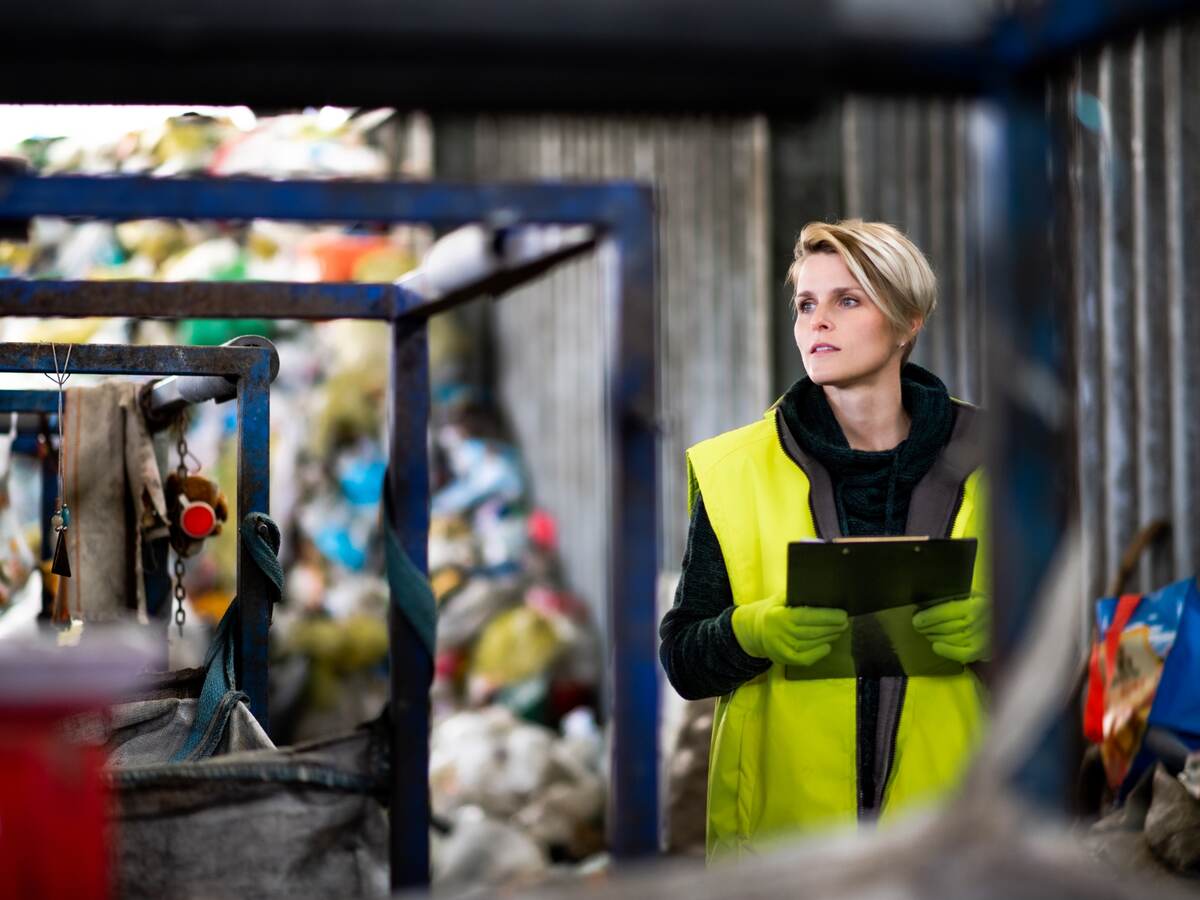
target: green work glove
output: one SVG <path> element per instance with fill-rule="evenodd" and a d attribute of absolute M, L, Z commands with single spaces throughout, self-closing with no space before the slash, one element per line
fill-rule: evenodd
<path fill-rule="evenodd" d="M 945 602 L 915 613 L 912 619 L 913 627 L 930 641 L 934 652 L 943 657 L 966 665 L 987 658 L 989 652 L 991 624 L 991 602 L 985 594 L 973 593 L 967 598 Z"/>
<path fill-rule="evenodd" d="M 784 665 L 809 666 L 826 656 L 832 651 L 832 643 L 846 630 L 848 619 L 846 612 L 840 609 L 809 607 L 790 607 L 786 605 L 786 597 L 780 594 L 752 603 L 736 606 L 732 616 L 732 627 L 739 644 L 749 655 L 767 659 Z"/>

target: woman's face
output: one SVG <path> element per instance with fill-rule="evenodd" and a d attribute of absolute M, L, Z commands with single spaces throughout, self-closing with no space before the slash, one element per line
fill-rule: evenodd
<path fill-rule="evenodd" d="M 839 387 L 870 379 L 894 364 L 898 373 L 904 349 L 897 345 L 905 338 L 897 336 L 890 322 L 871 300 L 837 253 L 816 253 L 806 258 L 799 269 L 796 279 L 794 336 L 808 376 L 817 384 Z"/>

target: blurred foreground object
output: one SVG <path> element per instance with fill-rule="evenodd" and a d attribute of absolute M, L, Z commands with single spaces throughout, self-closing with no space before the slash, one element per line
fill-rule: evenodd
<path fill-rule="evenodd" d="M 29 898 L 73 897 L 88 900 L 110 896 L 113 835 L 109 823 L 110 796 L 102 772 L 107 757 L 103 748 L 73 742 L 64 724 L 71 716 L 102 709 L 134 686 L 138 673 L 154 658 L 146 642 L 127 632 L 110 631 L 94 635 L 77 647 L 59 647 L 44 641 L 9 641 L 0 646 L 0 867 L 6 896 Z"/>

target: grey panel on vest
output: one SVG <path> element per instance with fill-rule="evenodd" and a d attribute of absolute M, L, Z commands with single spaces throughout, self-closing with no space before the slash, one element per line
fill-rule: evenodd
<path fill-rule="evenodd" d="M 899 722 L 906 692 L 907 678 L 901 677 L 881 677 L 879 681 L 879 704 L 875 740 L 874 777 L 875 795 L 872 801 L 874 810 L 881 809 L 887 782 L 894 760 L 892 756 L 892 744 L 899 727 Z"/>
<path fill-rule="evenodd" d="M 954 402 L 955 421 L 950 440 L 930 469 L 913 489 L 905 533 L 909 535 L 926 535 L 932 537 L 948 537 L 952 529 L 960 492 L 966 479 L 982 463 L 982 449 L 978 436 L 978 409 L 968 404 Z"/>
<path fill-rule="evenodd" d="M 824 466 L 803 451 L 783 419 L 781 410 L 777 407 L 774 412 L 777 431 L 782 441 L 784 452 L 805 472 L 810 484 L 810 504 L 817 534 L 823 541 L 842 536 L 836 507 L 831 478 Z"/>

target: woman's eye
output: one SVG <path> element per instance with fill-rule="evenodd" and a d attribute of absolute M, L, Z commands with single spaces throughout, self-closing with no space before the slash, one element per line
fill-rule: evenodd
<path fill-rule="evenodd" d="M 805 300 L 798 303 L 796 307 L 799 312 L 804 313 L 810 312 L 813 306 L 812 301 Z"/>
<path fill-rule="evenodd" d="M 846 295 L 841 298 L 841 302 L 843 306 L 849 306 L 858 304 L 858 299 L 850 295 Z"/>

